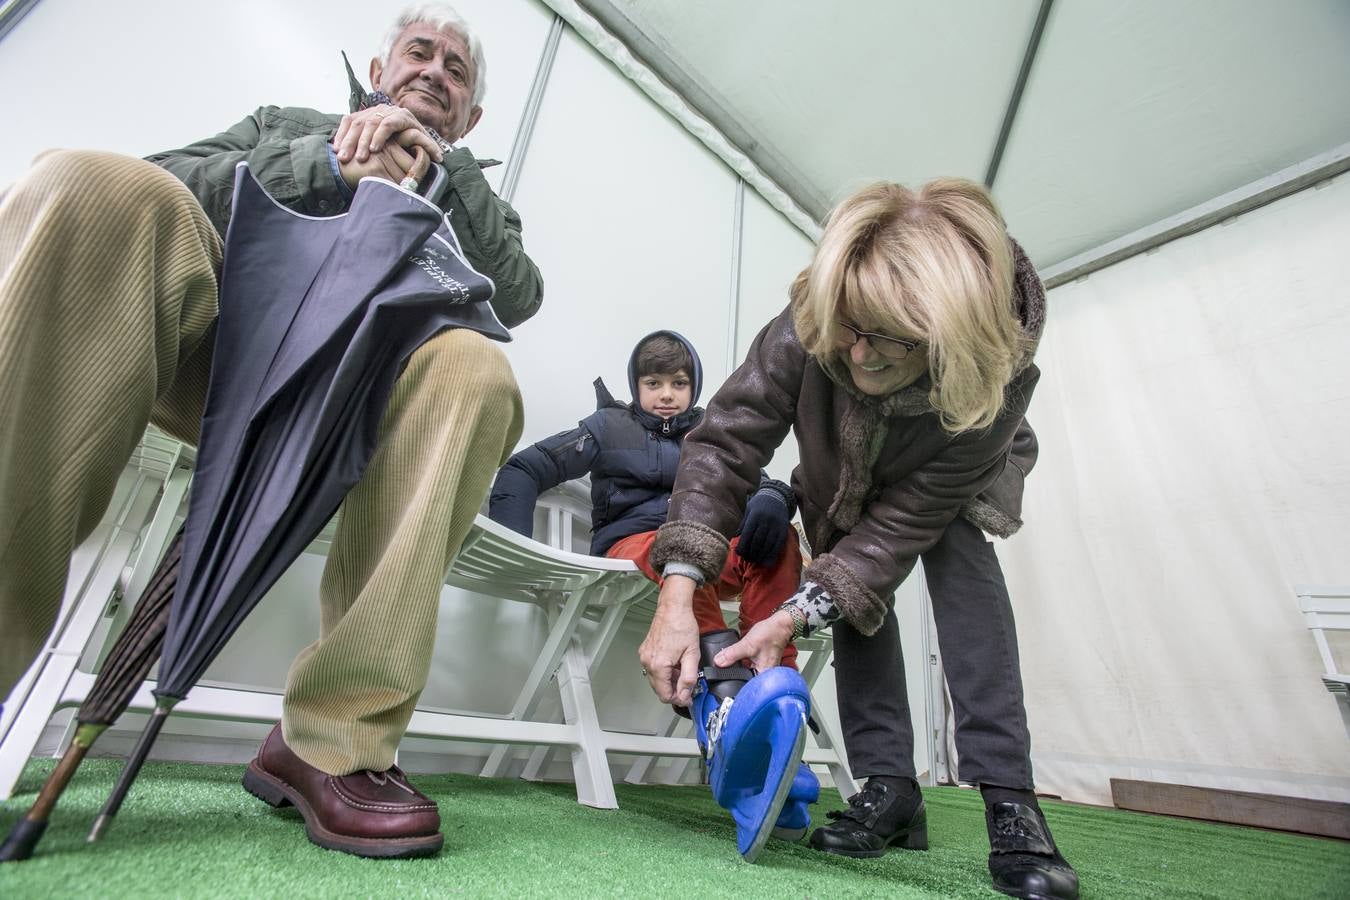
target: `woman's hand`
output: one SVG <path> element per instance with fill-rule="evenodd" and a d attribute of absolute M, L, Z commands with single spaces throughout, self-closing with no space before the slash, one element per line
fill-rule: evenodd
<path fill-rule="evenodd" d="M 693 596 L 697 586 L 693 579 L 674 574 L 663 581 L 655 614 L 647 635 L 638 651 L 643 671 L 660 702 L 691 706 L 693 688 L 697 678 L 699 658 L 698 627 L 693 611 Z"/>
<path fill-rule="evenodd" d="M 791 642 L 794 626 L 792 615 L 781 609 L 768 618 L 757 623 L 736 643 L 720 651 L 714 659 L 714 665 L 723 668 L 733 666 L 743 659 L 748 659 L 757 673 L 781 664 L 782 651 Z"/>

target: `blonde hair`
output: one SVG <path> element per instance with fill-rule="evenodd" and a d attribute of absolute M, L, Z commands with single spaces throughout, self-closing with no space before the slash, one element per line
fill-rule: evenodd
<path fill-rule="evenodd" d="M 804 348 L 827 368 L 839 359 L 839 318 L 924 343 L 933 385 L 928 399 L 939 413 L 945 429 L 953 433 L 990 426 L 1002 409 L 1005 388 L 1017 370 L 1028 343 L 1014 309 L 1012 246 L 1003 220 L 986 190 L 972 181 L 950 178 L 931 181 L 915 191 L 894 183 L 879 182 L 862 189 L 833 209 L 811 263 L 796 279 L 791 289 L 795 329 Z"/>

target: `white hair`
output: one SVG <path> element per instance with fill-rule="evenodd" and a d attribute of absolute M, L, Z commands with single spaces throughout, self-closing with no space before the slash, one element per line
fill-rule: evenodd
<path fill-rule="evenodd" d="M 387 33 L 381 47 L 379 55 L 382 66 L 387 66 L 397 40 L 408 27 L 418 24 L 427 24 L 439 31 L 452 30 L 461 36 L 467 44 L 475 72 L 472 100 L 473 106 L 480 106 L 486 90 L 486 65 L 481 43 L 477 36 L 454 8 L 444 3 L 425 3 L 407 7 L 399 15 Z"/>

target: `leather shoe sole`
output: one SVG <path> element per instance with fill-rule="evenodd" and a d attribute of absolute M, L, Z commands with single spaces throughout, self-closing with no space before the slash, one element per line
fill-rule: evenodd
<path fill-rule="evenodd" d="M 1001 893 L 1026 900 L 1076 900 L 1079 896 L 1079 885 L 1077 875 L 1070 866 L 1058 859 L 1019 856 L 1012 864 L 996 872 L 991 869 L 992 887 Z"/>
<path fill-rule="evenodd" d="M 435 855 L 444 844 L 444 836 L 439 834 L 401 838 L 364 838 L 338 834 L 323 827 L 309 804 L 300 792 L 284 781 L 265 771 L 253 760 L 243 776 L 243 787 L 253 796 L 275 808 L 293 805 L 301 813 L 306 825 L 306 833 L 310 841 L 319 846 L 367 858 L 413 858 Z"/>

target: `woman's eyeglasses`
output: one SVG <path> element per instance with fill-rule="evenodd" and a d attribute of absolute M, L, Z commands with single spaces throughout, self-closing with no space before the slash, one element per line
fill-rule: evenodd
<path fill-rule="evenodd" d="M 837 324 L 851 334 L 841 336 L 836 342 L 840 350 L 849 349 L 860 340 L 866 339 L 870 347 L 879 354 L 890 359 L 897 360 L 903 359 L 920 345 L 914 342 L 885 335 L 863 331 L 840 320 Z"/>

